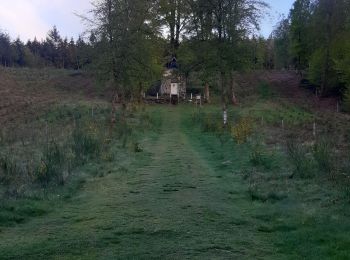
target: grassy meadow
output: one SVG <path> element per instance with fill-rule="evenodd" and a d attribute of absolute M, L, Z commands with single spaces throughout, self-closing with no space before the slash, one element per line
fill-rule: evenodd
<path fill-rule="evenodd" d="M 229 123 L 223 127 L 221 106 L 215 101 L 202 107 L 186 104 L 176 106 L 137 104 L 118 109 L 112 121 L 110 104 L 102 99 L 87 99 L 77 102 L 70 100 L 52 105 L 48 110 L 37 112 L 35 117 L 19 123 L 6 125 L 0 131 L 0 259 L 350 259 L 350 181 L 348 116 L 334 111 L 320 111 L 311 106 L 282 98 L 278 90 L 268 83 L 260 82 L 237 94 L 243 97 L 238 105 L 228 109 Z"/>

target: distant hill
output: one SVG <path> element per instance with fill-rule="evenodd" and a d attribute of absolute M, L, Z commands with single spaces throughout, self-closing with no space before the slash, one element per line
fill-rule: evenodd
<path fill-rule="evenodd" d="M 21 69 L 0 67 L 0 123 L 8 123 L 22 119 L 26 119 L 31 118 L 39 113 L 43 112 L 54 104 L 62 104 L 69 101 L 78 102 L 83 100 L 106 99 L 110 96 L 108 90 L 100 90 L 96 85 L 94 80 L 86 74 L 81 72 L 64 70 L 44 69 Z"/>

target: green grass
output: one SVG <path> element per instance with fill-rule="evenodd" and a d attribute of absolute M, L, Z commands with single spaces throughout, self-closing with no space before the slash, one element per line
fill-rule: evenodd
<path fill-rule="evenodd" d="M 326 171 L 330 163 L 329 159 L 330 151 L 326 151 L 325 145 L 319 144 L 315 149 L 313 154 L 306 155 L 307 152 L 301 151 L 302 148 L 293 150 L 298 156 L 294 158 L 294 162 L 290 162 L 287 155 L 277 150 L 273 153 L 267 151 L 263 146 L 254 144 L 237 145 L 228 139 L 224 147 L 219 140 L 215 140 L 215 134 L 200 134 L 192 131 L 193 139 L 202 145 L 200 150 L 204 154 L 211 153 L 206 158 L 214 164 L 219 160 L 226 161 L 231 161 L 230 167 L 225 167 L 225 171 L 241 175 L 247 188 L 244 206 L 250 200 L 254 205 L 249 217 L 254 217 L 254 211 L 261 216 L 262 212 L 264 217 L 250 223 L 256 226 L 259 233 L 264 233 L 267 239 L 276 246 L 276 254 L 281 254 L 280 258 L 293 259 L 297 258 L 346 259 L 350 256 L 350 251 L 347 247 L 350 241 L 346 234 L 350 229 L 350 222 L 347 218 L 350 212 L 350 207 L 346 198 L 342 195 L 341 186 L 335 186 L 331 183 L 324 183 L 323 174 L 317 174 L 318 178 L 311 181 L 307 179 L 317 173 L 317 164 Z M 301 177 L 306 177 L 306 179 L 289 179 L 293 171 L 297 171 Z M 227 175 L 223 173 L 219 176 L 227 181 Z M 295 162 L 298 168 L 293 168 Z M 220 171 L 223 172 L 223 168 L 219 167 Z M 314 155 L 316 160 L 312 162 Z M 233 190 L 231 194 L 237 194 Z"/>
<path fill-rule="evenodd" d="M 45 202 L 38 200 L 20 199 L 22 200 L 3 200 L 0 205 L 0 227 L 7 226 L 13 226 L 16 224 L 20 224 L 25 222 L 29 219 L 33 217 L 37 217 L 45 215 L 48 211 L 48 206 Z"/>
<path fill-rule="evenodd" d="M 264 101 L 262 102 L 258 102 L 252 106 L 250 106 L 243 111 L 243 113 L 252 116 L 258 120 L 262 120 L 266 123 L 271 124 L 281 124 L 282 120 L 283 120 L 285 124 L 291 126 L 304 124 L 312 122 L 314 120 L 314 116 L 309 112 L 306 111 L 301 108 L 296 107 L 291 105 L 284 104 L 280 104 L 276 102 L 268 101 Z"/>
<path fill-rule="evenodd" d="M 271 87 L 268 82 L 260 82 L 260 83 L 257 88 L 257 92 L 258 92 L 260 98 L 264 100 L 270 99 L 276 96 L 276 94 L 271 88 Z"/>
<path fill-rule="evenodd" d="M 294 166 L 280 147 L 273 149 L 263 144 L 264 136 L 257 137 L 253 134 L 246 143 L 238 144 L 228 132 L 217 132 L 219 127 L 204 131 L 201 122 L 194 120 L 194 106 L 150 106 L 144 111 L 135 112 L 130 118 L 132 132 L 127 135 L 128 142 L 123 149 L 122 129 L 115 128 L 117 141 L 110 146 L 114 157 L 109 161 L 89 160 L 86 165 L 77 168 L 76 179 L 60 189 L 46 190 L 49 196 L 35 200 L 10 201 L 0 207 L 4 225 L 0 227 L 0 258 L 49 259 L 150 259 L 332 259 L 348 259 L 350 252 L 349 247 L 350 213 L 348 201 L 341 196 L 342 191 L 322 179 L 290 178 Z M 220 120 L 222 111 L 214 106 L 203 107 L 202 112 Z"/>
<path fill-rule="evenodd" d="M 23 200 L 28 199 L 28 204 L 33 199 L 44 202 L 50 200 L 56 201 L 61 198 L 71 198 L 80 189 L 84 179 L 94 176 L 104 177 L 110 173 L 98 170 L 103 163 L 107 165 L 120 159 L 120 153 L 125 152 L 125 144 L 129 145 L 132 152 L 141 152 L 141 146 L 137 141 L 140 134 L 152 130 L 156 131 L 161 122 L 158 117 L 152 116 L 145 111 L 127 119 L 124 126 L 117 125 L 113 126 L 106 124 L 110 111 L 103 106 L 95 106 L 93 118 L 87 104 L 69 105 L 60 106 L 54 106 L 43 115 L 38 117 L 31 127 L 19 125 L 19 130 L 15 136 L 3 136 L 2 141 L 2 149 L 0 153 L 0 196 L 4 203 L 11 203 L 13 210 L 9 210 L 5 207 L 0 207 L 0 226 L 6 226 L 10 223 L 20 223 L 35 216 L 35 214 L 22 214 L 20 210 L 23 204 L 18 202 L 19 207 L 16 207 L 17 200 Z M 130 124 L 134 129 L 131 139 L 125 133 L 125 128 L 131 129 Z M 37 134 L 36 126 L 40 124 L 44 121 L 44 129 Z M 51 207 L 46 204 L 47 212 L 51 211 Z M 74 120 L 71 119 L 74 114 Z"/>

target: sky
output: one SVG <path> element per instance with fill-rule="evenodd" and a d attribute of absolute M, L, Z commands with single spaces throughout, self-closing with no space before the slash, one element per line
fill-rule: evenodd
<path fill-rule="evenodd" d="M 20 37 L 22 41 L 26 41 L 35 37 L 39 40 L 45 39 L 48 31 L 55 25 L 56 25 L 61 35 L 77 39 L 79 35 L 85 31 L 85 26 L 76 14 L 86 14 L 91 8 L 90 0 L 0 0 L 0 29 L 8 33 L 12 39 Z M 288 14 L 294 0 L 264 0 L 269 4 L 271 8 L 265 16 L 261 25 L 261 34 L 267 38 L 272 31 L 275 24 L 279 21 L 282 14 Z"/>
<path fill-rule="evenodd" d="M 271 33 L 273 31 L 274 27 L 277 23 L 281 19 L 282 15 L 288 16 L 290 10 L 295 0 L 264 0 L 270 5 L 270 9 L 268 10 L 268 14 L 266 14 L 261 24 L 261 33 L 264 37 L 268 37 Z"/>

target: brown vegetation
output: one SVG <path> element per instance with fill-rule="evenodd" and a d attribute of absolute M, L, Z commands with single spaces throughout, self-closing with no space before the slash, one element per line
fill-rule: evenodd
<path fill-rule="evenodd" d="M 84 100 L 90 100 L 107 99 L 110 91 L 105 91 L 103 95 L 99 95 L 94 80 L 87 76 L 80 73 L 67 71 L 51 70 L 23 69 L 0 68 L 0 124 L 12 124 L 24 121 L 29 120 L 46 111 L 54 104 L 63 104 L 70 101 L 78 102 Z"/>

